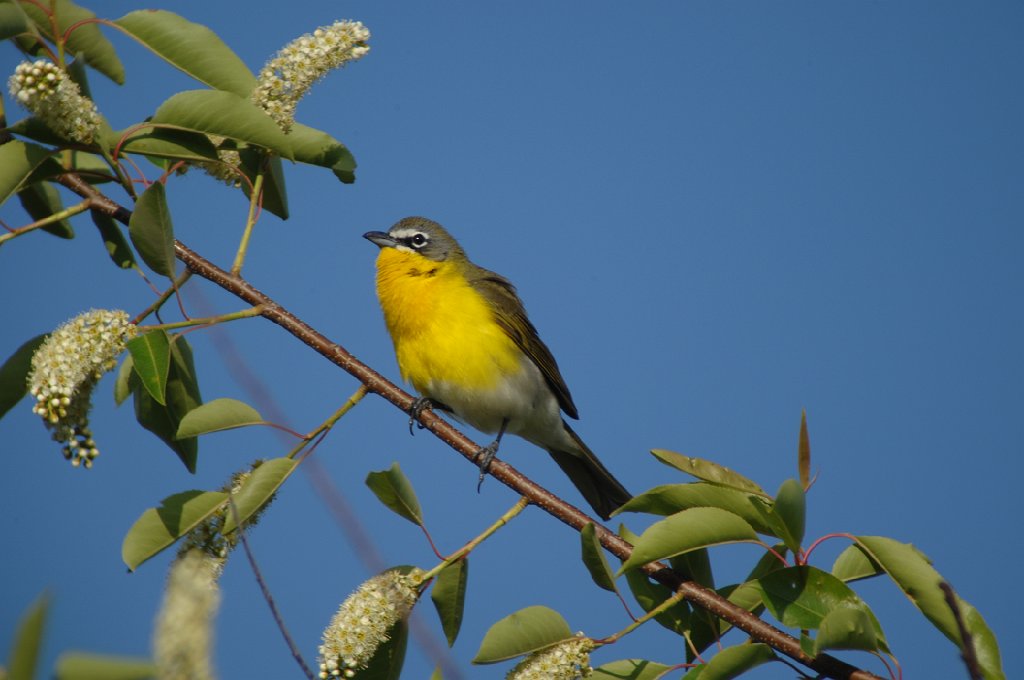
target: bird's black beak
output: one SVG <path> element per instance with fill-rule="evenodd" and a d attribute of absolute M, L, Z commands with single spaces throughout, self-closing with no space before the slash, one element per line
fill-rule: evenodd
<path fill-rule="evenodd" d="M 397 242 L 390 235 L 385 232 L 377 231 L 370 231 L 362 235 L 363 237 L 382 248 L 395 246 Z"/>

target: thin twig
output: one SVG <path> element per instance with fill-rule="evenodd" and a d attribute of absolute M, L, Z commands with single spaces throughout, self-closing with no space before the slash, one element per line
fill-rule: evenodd
<path fill-rule="evenodd" d="M 6 234 L 0 235 L 0 244 L 6 241 L 32 231 L 61 221 L 90 209 L 92 205 L 92 199 L 85 199 L 80 203 L 19 228 L 11 229 Z"/>
<path fill-rule="evenodd" d="M 388 566 L 378 551 L 373 539 L 360 520 L 358 515 L 332 481 L 332 477 L 316 456 L 304 456 L 301 467 L 314 490 L 324 503 L 369 574 L 379 573 Z M 241 358 L 230 335 L 220 327 L 213 326 L 210 333 L 211 341 L 231 373 L 258 407 L 259 411 L 275 422 L 288 423 L 288 417 L 262 379 Z M 440 667 L 446 680 L 464 680 L 465 675 L 454 660 L 446 644 L 438 640 L 434 628 L 425 623 L 422 616 L 415 611 L 409 620 L 411 639 L 420 646 L 422 653 Z M 190 288 L 186 297 L 206 315 L 213 315 L 201 288 Z M 282 436 L 282 443 L 287 446 L 293 442 L 278 431 Z"/>
<path fill-rule="evenodd" d="M 244 527 L 239 517 L 233 498 L 229 496 L 228 503 L 233 520 L 237 528 L 245 554 L 264 598 L 270 608 L 272 616 L 282 635 L 293 657 L 309 680 L 317 680 L 306 663 L 290 634 L 278 609 L 271 593 L 262 575 L 248 542 Z"/>
<path fill-rule="evenodd" d="M 148 308 L 136 316 L 131 322 L 138 325 L 151 314 L 157 312 L 168 299 L 177 292 L 180 287 L 191 277 L 192 272 L 187 269 L 173 281 L 171 286 L 158 296 L 157 300 L 152 303 Z"/>

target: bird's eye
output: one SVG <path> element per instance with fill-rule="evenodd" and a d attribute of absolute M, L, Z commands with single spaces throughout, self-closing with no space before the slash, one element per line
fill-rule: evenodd
<path fill-rule="evenodd" d="M 421 233 L 417 233 L 410 238 L 410 245 L 417 248 L 421 247 L 426 244 L 427 238 Z"/>

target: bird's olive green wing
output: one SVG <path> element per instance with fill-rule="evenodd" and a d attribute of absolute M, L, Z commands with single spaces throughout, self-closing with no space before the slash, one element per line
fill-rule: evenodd
<path fill-rule="evenodd" d="M 540 338 L 535 328 L 528 318 L 523 304 L 518 296 L 512 283 L 500 275 L 478 267 L 478 272 L 470 278 L 471 284 L 484 295 L 493 310 L 496 321 L 516 344 L 534 363 L 540 370 L 551 389 L 555 394 L 562 409 L 570 418 L 578 419 L 578 413 L 568 389 L 551 352 Z"/>

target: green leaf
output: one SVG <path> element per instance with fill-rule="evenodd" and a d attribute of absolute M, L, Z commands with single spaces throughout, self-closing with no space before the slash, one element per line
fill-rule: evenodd
<path fill-rule="evenodd" d="M 672 591 L 659 583 L 652 581 L 646 574 L 639 570 L 630 570 L 625 573 L 626 582 L 635 600 L 645 612 L 649 612 L 656 608 L 672 596 Z M 685 635 L 691 628 L 691 611 L 689 606 L 685 601 L 681 601 L 655 616 L 655 621 L 665 628 L 679 635 Z"/>
<path fill-rule="evenodd" d="M 127 348 L 133 360 L 134 371 L 149 394 L 159 405 L 166 405 L 166 390 L 168 375 L 170 367 L 170 343 L 167 333 L 162 330 L 154 330 L 129 340 L 127 344 Z"/>
<path fill-rule="evenodd" d="M 646 574 L 639 570 L 630 570 L 625 573 L 625 578 L 630 590 L 637 602 L 646 612 L 650 612 L 672 596 L 673 592 L 668 588 L 650 579 Z M 654 620 L 667 629 L 681 636 L 687 634 L 690 628 L 690 609 L 685 600 L 681 600 L 656 616 Z M 640 538 L 628 529 L 624 524 L 619 524 L 618 535 L 632 545 Z"/>
<path fill-rule="evenodd" d="M 763 607 L 760 585 L 757 581 L 760 577 L 787 566 L 777 556 L 766 550 L 752 569 L 743 583 L 723 587 L 717 590 L 720 595 L 742 609 L 759 615 Z M 695 610 L 691 636 L 691 643 L 701 652 L 720 640 L 733 627 L 729 623 L 702 610 Z M 784 557 L 787 551 L 783 544 L 774 546 L 775 552 Z M 687 648 L 687 661 L 693 661 L 693 651 Z"/>
<path fill-rule="evenodd" d="M 775 516 L 778 520 L 777 526 L 782 529 L 778 535 L 794 554 L 799 553 L 805 529 L 806 501 L 803 488 L 797 480 L 789 479 L 782 483 L 776 496 L 774 506 L 769 512 Z"/>
<path fill-rule="evenodd" d="M 756 667 L 778 659 L 774 651 L 768 645 L 761 643 L 745 643 L 725 648 L 717 654 L 706 664 L 701 667 L 700 680 L 731 680 Z"/>
<path fill-rule="evenodd" d="M 78 150 L 70 150 L 71 161 L 70 167 L 83 176 L 90 184 L 101 184 L 113 181 L 113 177 L 109 166 L 103 158 L 96 154 Z"/>
<path fill-rule="evenodd" d="M 49 607 L 50 597 L 47 593 L 42 593 L 30 606 L 20 618 L 19 623 L 11 649 L 6 680 L 33 680 L 36 674 L 40 649 Z"/>
<path fill-rule="evenodd" d="M 1005 680 L 1005 675 L 1002 668 L 1000 654 L 997 641 L 993 633 L 977 609 L 962 599 L 958 598 L 959 603 L 966 630 L 971 636 L 980 667 L 986 680 Z"/>
<path fill-rule="evenodd" d="M 133 372 L 129 380 L 133 391 L 136 419 L 141 425 L 164 441 L 179 457 L 190 472 L 195 472 L 198 452 L 198 442 L 197 438 L 175 439 L 181 419 L 189 412 L 202 403 L 190 348 L 184 337 L 178 335 L 171 344 L 171 362 L 166 390 L 167 406 L 161 406 L 149 395 Z"/>
<path fill-rule="evenodd" d="M 356 672 L 351 676 L 353 680 L 399 680 L 404 663 L 408 639 L 408 623 L 404 619 L 395 624 L 388 632 L 389 639 L 379 646 L 365 669 Z"/>
<path fill-rule="evenodd" d="M 148 659 L 77 652 L 64 652 L 57 660 L 55 672 L 56 680 L 148 680 L 156 677 L 157 671 L 155 664 Z"/>
<path fill-rule="evenodd" d="M 67 151 L 69 146 L 79 146 L 78 142 L 60 134 L 48 126 L 46 122 L 35 116 L 29 116 L 8 127 L 10 132 L 50 145 L 60 147 L 62 151 Z M 94 137 L 94 144 L 108 149 L 112 149 L 117 140 L 109 123 L 103 116 L 98 115 L 98 129 Z M 59 164 L 54 162 L 42 176 L 33 176 L 37 179 L 53 177 L 67 171 Z M 110 168 L 104 165 L 103 170 L 105 176 L 100 181 L 111 181 Z"/>
<path fill-rule="evenodd" d="M 175 267 L 173 224 L 166 197 L 166 191 L 162 183 L 156 182 L 148 187 L 139 198 L 129 222 L 129 234 L 132 242 L 145 263 L 155 272 L 173 279 Z"/>
<path fill-rule="evenodd" d="M 49 334 L 40 334 L 23 343 L 0 367 L 0 418 L 4 415 L 20 401 L 28 391 L 27 379 L 31 369 L 31 363 L 34 353 L 45 340 Z"/>
<path fill-rule="evenodd" d="M 164 499 L 158 508 L 150 508 L 143 512 L 126 534 L 122 547 L 122 559 L 132 572 L 144 562 L 161 552 L 213 514 L 223 509 L 227 501 L 228 493 L 218 492 L 191 490 L 172 495 Z"/>
<path fill-rule="evenodd" d="M 769 495 L 761 487 L 751 480 L 725 467 L 711 461 L 695 457 L 686 456 L 670 451 L 659 449 L 654 449 L 650 452 L 660 461 L 665 464 L 698 478 L 709 482 L 763 496 Z"/>
<path fill-rule="evenodd" d="M 6 40 L 13 37 L 28 31 L 28 22 L 26 16 L 17 3 L 12 2 L 5 4 L 0 4 L 0 40 Z"/>
<path fill-rule="evenodd" d="M 828 649 L 859 650 L 874 652 L 878 650 L 878 641 L 873 623 L 870 616 L 864 609 L 852 607 L 844 607 L 829 612 L 821 621 L 814 645 L 814 656 Z"/>
<path fill-rule="evenodd" d="M 187 20 L 176 14 L 161 10 L 137 10 L 112 22 L 169 63 L 193 78 L 213 88 L 228 91 L 243 97 L 248 97 L 256 85 L 256 79 L 243 62 L 215 33 L 205 26 Z"/>
<path fill-rule="evenodd" d="M 48 150 L 50 157 L 42 161 L 21 181 L 20 186 L 23 187 L 48 180 L 54 180 L 67 173 L 69 169 L 79 173 L 91 184 L 104 184 L 114 180 L 109 166 L 102 158 L 96 154 L 81 150 L 64 148 L 60 150 L 62 162 L 58 163 L 54 158 L 55 150 Z M 55 146 L 67 146 L 67 140 L 57 135 L 41 121 L 34 117 L 27 117 L 10 126 L 8 130 L 12 133 Z M 70 161 L 63 161 L 66 153 L 69 157 Z"/>
<path fill-rule="evenodd" d="M 834 576 L 845 582 L 849 582 L 857 580 L 876 576 L 884 572 L 864 551 L 859 545 L 854 544 L 847 547 L 835 560 L 831 572 Z"/>
<path fill-rule="evenodd" d="M 801 631 L 799 638 L 800 647 L 803 652 L 809 656 L 813 656 L 814 652 L 814 640 L 807 631 Z"/>
<path fill-rule="evenodd" d="M 181 419 L 176 434 L 177 439 L 192 437 L 214 432 L 243 427 L 262 424 L 266 422 L 254 408 L 240 401 L 228 398 L 219 398 L 199 406 L 189 412 Z"/>
<path fill-rule="evenodd" d="M 800 482 L 803 488 L 807 488 L 810 483 L 811 454 L 808 430 L 807 425 L 806 410 L 802 410 L 801 421 L 798 443 L 798 470 Z"/>
<path fill-rule="evenodd" d="M 595 584 L 602 588 L 611 592 L 617 592 L 614 575 L 606 559 L 602 548 L 596 536 L 594 523 L 587 523 L 581 531 L 581 546 L 583 562 Z"/>
<path fill-rule="evenodd" d="M 269 149 L 285 158 L 292 159 L 292 146 L 287 136 L 266 113 L 246 98 L 229 92 L 216 90 L 191 90 L 175 94 L 160 105 L 151 119 L 151 123 L 222 136 Z"/>
<path fill-rule="evenodd" d="M 961 639 L 954 615 L 950 610 L 939 584 L 945 580 L 932 566 L 927 558 L 911 544 L 902 543 L 886 537 L 876 536 L 856 536 L 857 543 L 865 550 L 869 557 L 885 571 L 933 625 L 957 646 L 961 647 Z M 988 640 L 984 653 L 978 647 L 978 656 L 985 678 L 1004 678 L 999 651 L 995 639 L 987 625 L 974 608 L 961 598 L 957 597 L 961 610 L 971 612 L 968 629 L 971 634 L 982 640 Z"/>
<path fill-rule="evenodd" d="M 296 123 L 288 134 L 294 153 L 294 159 L 299 162 L 330 168 L 337 178 L 344 183 L 354 183 L 355 177 L 356 161 L 347 148 L 340 142 L 325 132 Z"/>
<path fill-rule="evenodd" d="M 23 208 L 34 221 L 44 219 L 56 214 L 64 209 L 59 193 L 49 182 L 41 182 L 26 186 L 18 192 L 18 198 Z M 66 218 L 42 227 L 43 231 L 64 239 L 73 239 L 75 234 L 69 220 Z"/>
<path fill-rule="evenodd" d="M 68 37 L 65 47 L 67 53 L 83 56 L 87 64 L 120 85 L 124 83 L 124 69 L 112 44 L 103 34 L 96 23 L 81 23 L 97 17 L 94 13 L 79 6 L 69 0 L 56 0 L 57 29 L 63 35 L 71 26 L 76 25 L 74 30 Z M 42 10 L 33 3 L 20 3 L 41 33 L 54 42 L 50 20 Z"/>
<path fill-rule="evenodd" d="M 106 251 L 116 266 L 123 269 L 128 269 L 135 266 L 135 258 L 130 246 L 119 226 L 112 217 L 98 211 L 91 211 L 91 217 L 104 243 Z"/>
<path fill-rule="evenodd" d="M 293 459 L 284 457 L 265 461 L 252 471 L 241 487 L 232 497 L 235 508 L 235 512 L 228 511 L 226 517 L 222 533 L 227 534 L 237 529 L 236 519 L 243 524 L 267 505 L 283 483 L 292 474 L 298 463 Z"/>
<path fill-rule="evenodd" d="M 284 220 L 288 219 L 289 213 L 284 174 L 280 157 L 274 155 L 269 158 L 263 153 L 251 148 L 240 150 L 241 163 L 239 168 L 250 182 L 242 182 L 241 187 L 242 191 L 248 199 L 251 195 L 250 184 L 254 184 L 260 168 L 266 163 L 263 188 L 262 208 Z"/>
<path fill-rule="evenodd" d="M 671 590 L 649 578 L 644 572 L 638 569 L 632 569 L 626 572 L 626 582 L 633 596 L 644 611 L 649 611 L 670 598 L 673 594 Z M 655 615 L 654 620 L 660 625 L 679 635 L 685 635 L 689 630 L 690 607 L 685 600 L 681 600 L 666 610 Z M 635 534 L 624 524 L 619 524 L 618 529 L 618 536 L 631 545 L 635 544 L 640 537 Z"/>
<path fill-rule="evenodd" d="M 714 590 L 714 579 L 710 562 L 709 552 L 706 548 L 702 548 L 669 558 L 670 566 L 685 580 L 694 581 L 707 588 Z"/>
<path fill-rule="evenodd" d="M 594 669 L 590 677 L 596 680 L 660 680 L 667 677 L 666 673 L 674 667 L 641 659 L 627 659 L 608 663 Z"/>
<path fill-rule="evenodd" d="M 77 57 L 67 64 L 66 72 L 70 79 L 79 86 L 81 94 L 89 99 L 93 99 L 93 97 L 88 79 L 88 75 L 85 60 Z"/>
<path fill-rule="evenodd" d="M 764 602 L 772 615 L 784 625 L 801 629 L 817 629 L 826 614 L 839 607 L 855 605 L 860 600 L 847 586 L 827 573 L 810 566 L 798 566 L 777 570 L 761 577 L 758 581 Z"/>
<path fill-rule="evenodd" d="M 0 204 L 2 204 L 20 189 L 21 187 L 40 166 L 49 159 L 52 152 L 45 148 L 35 144 L 12 140 L 0 146 Z"/>
<path fill-rule="evenodd" d="M 394 512 L 413 523 L 423 527 L 422 512 L 416 496 L 411 484 L 396 461 L 388 470 L 368 473 L 365 483 L 383 504 Z"/>
<path fill-rule="evenodd" d="M 10 133 L 52 146 L 66 146 L 68 141 L 49 128 L 42 120 L 34 116 L 29 116 L 7 126 L 7 129 Z M 38 171 L 25 183 L 29 183 L 52 177 L 63 170 L 62 166 L 51 159 L 45 163 L 45 168 Z"/>
<path fill-rule="evenodd" d="M 744 519 L 733 513 L 717 508 L 706 507 L 684 510 L 654 524 L 644 531 L 635 544 L 632 554 L 620 568 L 619 573 L 657 560 L 700 548 L 727 543 L 757 541 L 757 533 Z"/>
<path fill-rule="evenodd" d="M 452 563 L 439 572 L 432 587 L 431 598 L 439 616 L 449 647 L 453 646 L 460 629 L 464 613 L 465 595 L 468 579 L 468 559 L 464 558 Z"/>
<path fill-rule="evenodd" d="M 114 389 L 114 395 L 115 405 L 120 406 L 131 394 L 131 380 L 133 372 L 133 362 L 131 356 L 127 355 L 121 363 L 115 380 Z"/>
<path fill-rule="evenodd" d="M 217 149 L 206 134 L 171 128 L 154 128 L 148 127 L 137 130 L 127 137 L 119 149 L 123 153 L 129 153 L 161 158 L 165 158 L 195 162 L 218 161 Z M 120 139 L 126 130 L 116 133 Z"/>
<path fill-rule="evenodd" d="M 887 651 L 884 635 L 880 625 L 868 606 L 849 586 L 830 574 L 812 566 L 799 566 L 777 570 L 758 579 L 764 603 L 772 614 L 784 625 L 805 630 L 817 630 L 828 614 L 838 609 L 847 608 L 859 609 L 866 614 L 872 623 L 877 641 L 878 648 Z"/>
<path fill-rule="evenodd" d="M 714 507 L 729 511 L 744 518 L 758 533 L 774 535 L 774 528 L 754 506 L 771 505 L 770 500 L 757 495 L 707 482 L 693 482 L 689 483 L 657 486 L 633 498 L 615 511 L 615 514 L 626 512 L 640 512 L 667 516 L 689 508 L 702 507 Z"/>
<path fill-rule="evenodd" d="M 477 664 L 490 664 L 531 653 L 572 638 L 573 634 L 564 618 L 554 610 L 541 606 L 532 606 L 520 610 L 498 621 L 488 630 L 472 663 Z"/>

